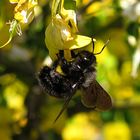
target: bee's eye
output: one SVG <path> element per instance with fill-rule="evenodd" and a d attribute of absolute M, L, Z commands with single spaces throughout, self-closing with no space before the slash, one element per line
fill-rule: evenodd
<path fill-rule="evenodd" d="M 84 57 L 85 62 L 86 61 L 88 61 L 90 60 L 86 57 Z"/>

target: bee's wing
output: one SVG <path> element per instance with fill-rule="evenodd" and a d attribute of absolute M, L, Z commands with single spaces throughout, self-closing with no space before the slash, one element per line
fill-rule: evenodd
<path fill-rule="evenodd" d="M 82 91 L 81 100 L 84 105 L 89 108 L 97 108 L 97 109 L 105 111 L 106 110 L 110 109 L 112 107 L 112 103 L 111 98 L 108 94 L 95 79 L 89 86 L 90 87 L 83 88 Z"/>

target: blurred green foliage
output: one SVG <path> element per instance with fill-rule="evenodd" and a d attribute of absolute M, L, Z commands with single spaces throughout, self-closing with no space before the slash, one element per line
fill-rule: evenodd
<path fill-rule="evenodd" d="M 113 98 L 113 108 L 107 112 L 99 112 L 87 109 L 80 103 L 80 96 L 78 93 L 71 101 L 67 110 L 55 124 L 52 124 L 57 114 L 62 107 L 63 101 L 50 97 L 39 87 L 36 76 L 37 73 L 42 66 L 48 54 L 48 51 L 45 45 L 45 30 L 50 20 L 50 1 L 43 0 L 39 0 L 39 4 L 36 9 L 35 19 L 23 30 L 23 34 L 21 37 L 15 36 L 11 43 L 6 47 L 0 50 L 0 138 L 3 140 L 82 140 L 95 140 L 99 139 L 110 140 L 140 140 L 140 123 L 139 119 L 140 113 L 139 109 L 140 105 L 140 72 L 137 65 L 137 73 L 133 73 L 134 78 L 132 75 L 133 67 L 137 60 L 132 58 L 140 46 L 140 5 L 138 0 L 76 0 L 76 7 L 78 26 L 80 34 L 97 38 L 96 47 L 97 52 L 101 48 L 106 40 L 110 39 L 110 43 L 102 53 L 97 56 L 97 79 Z M 8 29 L 8 25 L 4 24 L 10 19 L 13 19 L 13 11 L 14 5 L 11 5 L 8 1 L 2 0 L 0 2 L 0 46 L 5 43 L 9 36 Z M 69 8 L 74 7 L 75 3 L 69 0 L 65 0 L 65 6 Z"/>

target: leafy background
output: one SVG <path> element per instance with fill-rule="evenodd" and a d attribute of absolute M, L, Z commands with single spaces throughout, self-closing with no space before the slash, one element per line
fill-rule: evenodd
<path fill-rule="evenodd" d="M 96 38 L 96 50 L 100 49 L 107 40 L 110 39 L 109 45 L 106 48 L 101 54 L 97 56 L 97 79 L 101 85 L 105 88 L 112 97 L 113 101 L 113 108 L 106 112 L 99 112 L 85 108 L 81 103 L 79 93 L 74 97 L 70 103 L 69 106 L 58 121 L 54 124 L 52 123 L 63 104 L 63 101 L 49 96 L 39 87 L 36 75 L 47 57 L 48 53 L 44 40 L 45 38 L 45 30 L 50 20 L 50 10 L 49 1 L 45 0 L 39 0 L 39 5 L 36 9 L 36 16 L 33 22 L 29 26 L 25 28 L 21 37 L 15 36 L 11 43 L 6 47 L 0 50 L 0 139 L 5 140 L 83 140 L 140 140 L 140 123 L 139 119 L 140 113 L 139 109 L 140 105 L 140 72 L 138 68 L 137 76 L 133 77 L 132 74 L 133 64 L 132 62 L 134 54 L 138 46 L 137 43 L 140 37 L 139 33 L 140 29 L 139 24 L 140 19 L 139 14 L 140 8 L 139 1 L 133 0 L 79 0 L 75 1 L 67 0 L 65 2 L 65 7 L 68 8 L 76 9 L 77 15 L 79 34 L 90 36 Z M 10 4 L 8 0 L 0 0 L 0 45 L 4 44 L 9 36 L 8 30 L 9 26 L 5 24 L 9 19 L 13 19 L 13 10 L 15 5 Z"/>

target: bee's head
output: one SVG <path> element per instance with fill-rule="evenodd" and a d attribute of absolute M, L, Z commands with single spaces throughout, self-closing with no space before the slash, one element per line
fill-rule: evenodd
<path fill-rule="evenodd" d="M 86 68 L 92 65 L 92 64 L 96 64 L 96 58 L 93 54 L 93 53 L 86 51 L 82 51 L 81 53 L 80 51 L 79 57 L 81 64 L 83 68 Z"/>
<path fill-rule="evenodd" d="M 94 53 L 94 41 L 93 44 L 93 52 L 85 51 L 81 51 L 79 54 L 79 62 L 81 62 L 81 65 L 83 68 L 84 69 L 92 65 L 96 65 L 96 59 L 95 55 L 97 55 L 101 53 L 107 45 L 109 41 L 108 39 L 107 41 L 103 47 L 102 48 L 100 52 L 96 53 Z"/>

